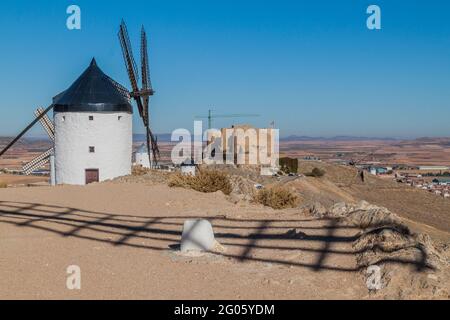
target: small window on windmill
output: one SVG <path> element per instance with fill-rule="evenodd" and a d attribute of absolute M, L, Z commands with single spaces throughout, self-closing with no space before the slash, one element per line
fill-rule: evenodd
<path fill-rule="evenodd" d="M 93 121 L 94 120 L 94 116 L 90 115 L 89 118 L 90 121 Z"/>
<path fill-rule="evenodd" d="M 89 153 L 95 153 L 95 147 L 93 146 L 89 146 Z"/>
<path fill-rule="evenodd" d="M 119 122 L 122 118 L 122 116 L 118 116 L 118 120 Z"/>
<path fill-rule="evenodd" d="M 62 116 L 62 122 L 66 121 L 65 120 L 65 116 Z"/>

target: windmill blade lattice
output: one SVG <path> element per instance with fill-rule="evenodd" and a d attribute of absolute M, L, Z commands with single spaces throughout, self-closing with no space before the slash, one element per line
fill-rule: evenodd
<path fill-rule="evenodd" d="M 50 159 L 50 157 L 54 152 L 54 148 L 52 147 L 43 153 L 33 159 L 22 168 L 22 170 L 23 174 L 28 175 L 29 175 L 34 171 L 38 169 L 48 163 Z"/>
<path fill-rule="evenodd" d="M 40 107 L 34 112 L 34 113 L 37 119 L 38 118 L 40 117 L 40 122 L 46 132 L 51 140 L 54 141 L 55 137 L 55 132 L 54 125 L 52 122 L 46 114 L 44 114 L 44 109 Z"/>
<path fill-rule="evenodd" d="M 52 147 L 43 153 L 34 158 L 29 162 L 22 167 L 22 173 L 26 175 L 30 175 L 34 171 L 42 167 L 48 163 L 52 154 L 54 154 L 54 148 Z M 43 108 L 39 107 L 34 113 L 37 119 L 39 119 L 40 124 L 41 124 L 52 142 L 53 143 L 55 139 L 55 131 L 53 122 L 50 119 Z"/>
<path fill-rule="evenodd" d="M 142 88 L 139 90 L 138 81 L 139 76 L 137 70 L 135 61 L 133 55 L 128 33 L 127 28 L 123 20 L 122 20 L 119 31 L 119 38 L 122 50 L 124 60 L 132 89 L 130 96 L 135 100 L 146 131 L 147 149 L 150 163 L 157 162 L 160 156 L 157 141 L 150 128 L 149 105 L 150 96 L 154 94 L 151 84 L 149 70 L 147 46 L 147 39 L 145 30 L 142 26 L 141 35 L 141 61 L 142 83 Z"/>

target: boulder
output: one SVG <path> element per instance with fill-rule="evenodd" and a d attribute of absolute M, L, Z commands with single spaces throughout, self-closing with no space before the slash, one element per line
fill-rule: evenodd
<path fill-rule="evenodd" d="M 310 213 L 319 218 L 323 217 L 327 215 L 327 210 L 325 207 L 325 206 L 318 202 L 315 202 L 309 207 Z"/>
<path fill-rule="evenodd" d="M 349 212 L 353 211 L 353 207 L 350 205 L 344 202 L 340 202 L 335 204 L 328 210 L 331 217 L 343 217 L 347 216 Z"/>

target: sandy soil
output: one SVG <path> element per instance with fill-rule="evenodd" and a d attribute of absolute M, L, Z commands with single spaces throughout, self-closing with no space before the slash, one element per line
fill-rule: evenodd
<path fill-rule="evenodd" d="M 365 200 L 371 203 L 387 208 L 404 219 L 415 222 L 444 233 L 447 240 L 449 240 L 450 224 L 450 200 L 430 193 L 424 190 L 419 190 L 415 188 L 366 174 L 364 183 L 358 178 L 357 169 L 350 167 L 333 165 L 324 162 L 306 161 L 300 161 L 301 173 L 310 172 L 312 168 L 317 167 L 323 169 L 326 173 L 324 177 L 320 179 L 306 177 L 293 182 L 293 186 L 309 200 L 315 200 L 328 205 L 340 201 L 350 202 L 354 201 Z"/>
<path fill-rule="evenodd" d="M 72 186 L 4 189 L 0 191 L 0 298 L 77 299 L 81 298 L 192 299 L 349 299 L 370 297 L 361 271 L 356 268 L 355 258 L 351 244 L 358 230 L 342 226 L 330 220 L 315 219 L 295 209 L 278 211 L 249 204 L 231 204 L 222 193 L 204 194 L 189 190 L 169 188 L 163 184 L 147 185 L 132 183 L 104 183 L 80 187 Z M 183 222 L 192 217 L 205 217 L 212 222 L 217 239 L 226 251 L 195 257 L 182 255 L 177 250 Z M 78 291 L 66 289 L 66 268 L 70 265 L 80 265 L 82 277 L 82 289 Z M 298 238 L 287 232 L 294 228 L 304 234 Z"/>
<path fill-rule="evenodd" d="M 48 183 L 49 177 L 45 176 L 36 176 L 28 175 L 30 176 L 22 175 L 2 174 L 4 173 L 0 174 L 0 183 L 5 183 L 10 186 L 21 185 L 33 184 L 40 183 Z"/>

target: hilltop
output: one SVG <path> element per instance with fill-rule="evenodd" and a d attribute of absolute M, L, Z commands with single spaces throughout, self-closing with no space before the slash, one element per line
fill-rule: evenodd
<path fill-rule="evenodd" d="M 352 167 L 336 165 L 323 162 L 311 161 L 301 161 L 299 167 L 301 173 L 309 172 L 312 168 L 317 167 L 322 169 L 326 172 L 325 176 L 319 179 L 306 177 L 292 184 L 298 184 L 299 191 L 305 195 L 305 199 L 311 201 L 318 197 L 318 201 L 327 204 L 340 201 L 353 202 L 364 200 L 377 205 L 385 207 L 400 216 L 413 222 L 420 223 L 445 232 L 450 232 L 450 201 L 443 198 L 422 190 L 377 177 L 366 173 L 364 182 L 359 178 L 357 169 Z"/>
<path fill-rule="evenodd" d="M 321 167 L 325 172 L 324 177 L 261 177 L 254 168 L 223 168 L 234 186 L 229 196 L 221 192 L 205 193 L 166 185 L 171 173 L 150 172 L 86 186 L 68 186 L 0 189 L 0 255 L 8 264 L 0 264 L 0 298 L 34 298 L 77 299 L 81 298 L 188 299 L 396 299 L 449 299 L 449 204 L 423 193 L 368 175 L 365 184 L 361 182 L 354 168 L 309 161 L 300 163 L 301 172 L 306 173 L 314 167 Z M 184 220 L 202 218 L 211 221 L 219 245 L 210 253 L 191 255 L 182 254 L 178 249 Z M 255 182 L 268 188 L 277 184 L 298 193 L 300 200 L 297 207 L 277 210 L 254 203 L 249 195 L 255 191 Z M 66 274 L 64 269 L 73 264 L 80 265 L 83 276 L 83 291 L 76 293 L 65 288 Z M 382 269 L 383 288 L 376 292 L 368 290 L 366 269 L 371 265 L 379 265 Z"/>

